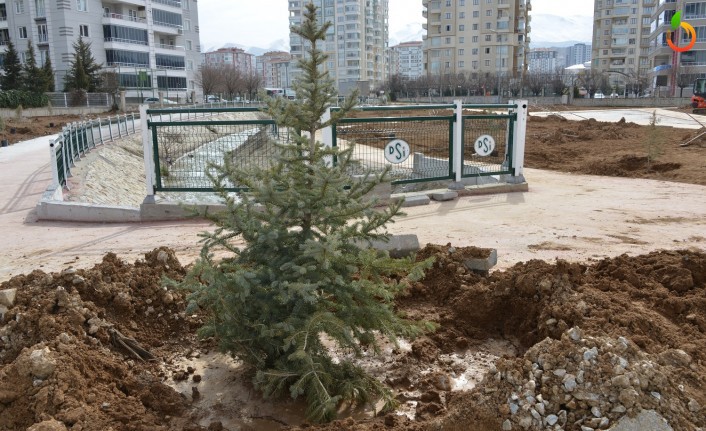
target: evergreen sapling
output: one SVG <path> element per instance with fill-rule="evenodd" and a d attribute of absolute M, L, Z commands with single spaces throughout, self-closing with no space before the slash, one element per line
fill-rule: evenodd
<path fill-rule="evenodd" d="M 227 211 L 209 216 L 217 227 L 213 233 L 204 233 L 201 256 L 181 285 L 193 291 L 191 307 L 199 306 L 209 312 L 210 320 L 201 331 L 202 335 L 216 337 L 222 350 L 240 359 L 255 371 L 254 384 L 267 396 L 290 395 L 294 398 L 305 396 L 308 405 L 307 416 L 312 421 L 330 421 L 341 404 L 359 405 L 384 400 L 386 410 L 395 406 L 395 400 L 389 388 L 367 374 L 347 356 L 333 360 L 330 351 L 331 345 L 357 356 L 366 349 L 380 353 L 379 340 L 383 336 L 395 342 L 398 336 L 413 337 L 434 327 L 429 322 L 409 321 L 394 310 L 394 298 L 408 287 L 408 282 L 420 279 L 432 261 L 415 262 L 414 258 L 397 259 L 364 246 L 368 241 L 388 238 L 384 227 L 399 213 L 401 202 L 382 209 L 373 209 L 374 201 L 365 196 L 385 179 L 387 171 L 377 174 L 368 170 L 362 179 L 353 180 L 350 173 L 362 167 L 353 157 L 353 145 L 344 149 L 327 147 L 316 140 L 316 132 L 346 115 L 354 106 L 357 95 L 351 96 L 329 121 L 321 121 L 322 115 L 337 98 L 333 82 L 322 67 L 327 58 L 317 46 L 331 24 L 317 25 L 315 7 L 309 3 L 302 26 L 291 29 L 308 44 L 308 51 L 299 64 L 302 74 L 294 86 L 298 100 L 269 99 L 267 111 L 276 121 L 281 131 L 288 130 L 293 137 L 287 142 L 277 142 L 275 155 L 269 165 L 238 168 L 228 157 L 211 177 L 227 206 Z M 224 190 L 226 184 L 236 184 L 248 188 L 237 199 Z M 226 250 L 229 256 L 217 261 L 213 253 Z"/>

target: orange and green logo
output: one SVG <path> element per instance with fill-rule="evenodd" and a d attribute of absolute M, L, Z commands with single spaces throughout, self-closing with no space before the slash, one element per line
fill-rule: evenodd
<path fill-rule="evenodd" d="M 688 23 L 681 21 L 681 11 L 677 11 L 671 20 L 671 25 L 672 31 L 667 31 L 667 43 L 671 49 L 677 52 L 683 52 L 688 51 L 693 48 L 696 41 L 696 32 L 693 26 Z M 686 46 L 680 47 L 673 43 L 671 39 L 673 31 L 676 31 L 680 26 L 686 33 L 690 41 Z"/>

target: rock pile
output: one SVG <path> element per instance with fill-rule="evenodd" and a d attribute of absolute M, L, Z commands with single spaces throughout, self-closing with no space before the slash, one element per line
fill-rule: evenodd
<path fill-rule="evenodd" d="M 501 430 L 578 430 L 583 431 L 608 430 L 626 416 L 633 417 L 647 410 L 653 410 L 669 422 L 673 418 L 687 419 L 694 423 L 703 423 L 702 407 L 684 391 L 684 386 L 672 378 L 674 368 L 688 368 L 693 360 L 685 351 L 671 349 L 657 355 L 648 354 L 624 337 L 617 338 L 584 336 L 579 328 L 575 327 L 566 331 L 559 340 L 546 339 L 530 348 L 522 359 L 502 359 L 492 370 L 485 391 L 506 393 L 506 402 L 501 404 L 499 410 L 504 420 Z"/>

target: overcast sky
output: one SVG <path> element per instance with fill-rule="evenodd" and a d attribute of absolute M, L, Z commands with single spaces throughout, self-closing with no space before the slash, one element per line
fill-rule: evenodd
<path fill-rule="evenodd" d="M 288 9 L 286 0 L 202 0 L 198 2 L 200 32 L 202 51 L 220 47 L 228 43 L 232 43 L 249 47 L 258 47 L 263 49 L 288 47 Z M 551 15 L 556 17 L 545 17 L 533 21 L 537 23 L 552 22 L 551 26 L 543 25 L 541 29 L 534 25 L 532 29 L 532 39 L 544 41 L 550 40 L 559 42 L 567 40 L 590 42 L 591 38 L 590 28 L 593 11 L 593 0 L 532 0 L 532 15 Z M 421 34 L 422 12 L 422 0 L 390 0 L 390 36 L 392 44 L 402 42 Z"/>

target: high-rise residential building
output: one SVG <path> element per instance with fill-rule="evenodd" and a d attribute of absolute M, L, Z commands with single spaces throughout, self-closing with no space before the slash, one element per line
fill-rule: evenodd
<path fill-rule="evenodd" d="M 44 0 L 15 0 L 0 3 L 0 45 L 6 45 L 6 41 L 12 39 L 23 62 L 25 60 L 29 40 L 34 45 L 38 64 L 43 65 L 49 57 L 55 72 L 56 89 L 61 90 L 74 53 L 73 44 L 81 37 L 91 43 L 91 51 L 97 63 L 102 64 L 105 70 L 117 73 L 121 87 L 126 89 L 129 97 L 144 97 L 155 95 L 160 90 L 165 97 L 185 97 L 193 90 L 199 92 L 194 79 L 194 74 L 200 63 L 200 45 L 197 0 L 105 0 L 101 2 L 85 0 L 60 1 Z"/>
<path fill-rule="evenodd" d="M 287 89 L 291 87 L 292 79 L 292 63 L 290 54 L 283 51 L 270 51 L 256 58 L 256 64 L 257 74 L 261 77 L 264 87 L 271 88 L 278 88 Z"/>
<path fill-rule="evenodd" d="M 679 86 L 691 87 L 691 83 L 695 78 L 706 75 L 706 45 L 704 37 L 706 30 L 706 1 L 680 0 L 666 1 L 660 0 L 653 10 L 650 31 L 650 57 L 652 70 L 651 81 L 651 87 L 667 88 L 670 95 L 680 95 Z M 683 47 L 689 44 L 689 40 L 683 29 L 679 28 L 675 33 L 671 28 L 671 19 L 680 10 L 682 14 L 681 19 L 694 27 L 696 31 L 696 42 L 693 48 L 685 52 L 676 52 L 669 47 L 667 42 L 668 32 L 672 30 L 672 41 L 675 45 Z"/>
<path fill-rule="evenodd" d="M 329 57 L 324 66 L 337 84 L 339 93 L 345 95 L 357 88 L 365 95 L 383 84 L 387 76 L 386 56 L 385 52 L 388 46 L 388 0 L 289 0 L 290 25 L 301 25 L 306 10 L 305 5 L 311 2 L 318 7 L 318 22 L 330 22 L 334 24 L 329 28 L 325 41 L 320 43 L 320 47 Z M 304 41 L 298 36 L 292 33 L 290 37 L 290 49 L 293 62 L 305 55 L 307 47 Z M 293 68 L 292 73 L 297 74 L 297 69 Z"/>
<path fill-rule="evenodd" d="M 538 48 L 536 49 L 531 49 L 529 53 L 529 70 L 531 73 L 546 74 L 551 74 L 557 70 L 559 54 L 557 50 L 549 48 Z"/>
<path fill-rule="evenodd" d="M 207 52 L 204 55 L 204 64 L 211 66 L 223 66 L 232 67 L 243 73 L 248 74 L 254 73 L 255 69 L 255 65 L 253 60 L 254 56 L 252 54 L 246 53 L 243 49 L 235 47 L 231 47 L 227 48 L 221 48 L 215 51 Z"/>
<path fill-rule="evenodd" d="M 566 61 L 566 67 L 578 64 L 582 64 L 591 61 L 592 55 L 592 44 L 578 43 L 574 45 L 567 48 Z"/>
<path fill-rule="evenodd" d="M 594 0 L 594 16 L 592 54 L 592 69 L 608 74 L 612 85 L 627 85 L 643 77 L 647 77 L 650 71 L 649 48 L 651 16 L 655 9 L 658 0 Z M 660 0 L 660 4 L 665 4 L 666 0 Z"/>
<path fill-rule="evenodd" d="M 390 48 L 392 52 L 390 70 L 391 68 L 391 75 L 398 75 L 403 78 L 413 80 L 422 76 L 424 72 L 423 61 L 423 41 L 412 41 L 399 44 Z"/>
<path fill-rule="evenodd" d="M 531 8 L 530 0 L 421 0 L 424 6 L 423 15 L 427 20 L 422 26 L 426 31 L 423 48 L 425 71 L 428 75 L 468 74 L 472 77 L 482 73 L 504 76 L 517 79 L 522 77 L 528 66 L 526 56 L 530 40 L 530 17 L 528 13 Z"/>

